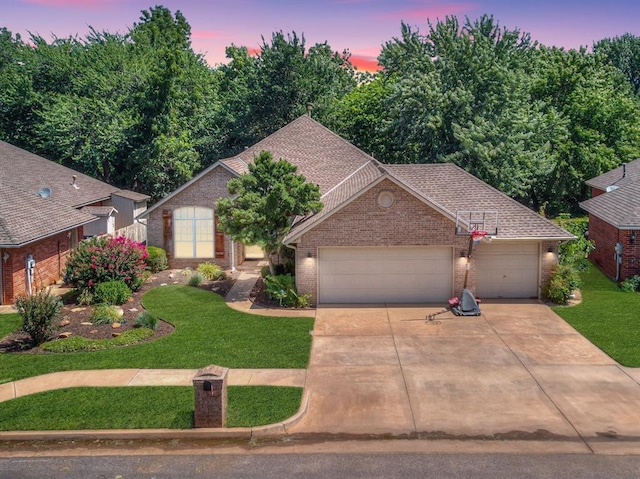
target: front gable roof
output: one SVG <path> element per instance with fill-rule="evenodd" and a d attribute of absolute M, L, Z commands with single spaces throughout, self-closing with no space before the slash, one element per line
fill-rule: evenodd
<path fill-rule="evenodd" d="M 318 214 L 295 218 L 291 231 L 284 240 L 285 244 L 294 243 L 305 233 L 316 226 L 386 177 L 406 189 L 409 193 L 454 222 L 457 210 L 499 210 L 498 233 L 494 239 L 541 239 L 568 240 L 576 238 L 553 223 L 539 215 L 455 165 L 449 163 L 397 165 L 383 165 L 374 160 L 321 197 L 324 207 Z"/>
<path fill-rule="evenodd" d="M 640 229 L 640 159 L 637 159 L 586 182 L 589 186 L 602 190 L 604 193 L 584 201 L 579 204 L 582 209 L 619 229 Z M 608 187 L 615 187 L 608 191 Z"/>

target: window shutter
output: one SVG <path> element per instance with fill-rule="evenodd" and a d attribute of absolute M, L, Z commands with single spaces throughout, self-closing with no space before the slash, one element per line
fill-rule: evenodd
<path fill-rule="evenodd" d="M 173 238 L 172 217 L 172 210 L 165 209 L 162 211 L 163 225 L 163 248 L 166 252 L 169 257 L 171 257 L 173 252 L 172 242 Z"/>
<path fill-rule="evenodd" d="M 218 215 L 215 215 L 215 222 L 214 220 L 215 226 L 215 258 L 220 259 L 225 257 L 225 247 L 224 234 L 219 229 L 219 224 Z"/>

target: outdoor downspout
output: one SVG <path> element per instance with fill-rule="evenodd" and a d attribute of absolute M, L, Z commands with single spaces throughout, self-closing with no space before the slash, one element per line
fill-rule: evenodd
<path fill-rule="evenodd" d="M 232 272 L 236 271 L 236 267 L 235 248 L 235 241 L 231 240 L 231 270 Z"/>

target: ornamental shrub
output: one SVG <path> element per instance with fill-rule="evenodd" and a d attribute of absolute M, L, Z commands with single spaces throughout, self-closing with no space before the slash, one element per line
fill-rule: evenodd
<path fill-rule="evenodd" d="M 52 296 L 49 290 L 45 289 L 37 292 L 29 296 L 21 296 L 16 299 L 15 305 L 23 321 L 22 330 L 30 336 L 32 345 L 37 346 L 46 341 L 57 328 L 57 319 L 62 306 L 62 301 L 56 296 Z"/>
<path fill-rule="evenodd" d="M 197 287 L 201 286 L 202 282 L 204 281 L 204 277 L 201 273 L 196 271 L 192 273 L 188 280 L 188 285 L 193 287 Z"/>
<path fill-rule="evenodd" d="M 109 324 L 118 322 L 123 323 L 122 315 L 120 310 L 114 306 L 106 304 L 100 304 L 95 307 L 93 312 L 91 318 L 92 323 L 100 325 Z"/>
<path fill-rule="evenodd" d="M 628 278 L 621 282 L 620 287 L 623 292 L 633 292 L 640 291 L 640 275 L 636 275 Z"/>
<path fill-rule="evenodd" d="M 568 301 L 573 291 L 577 289 L 581 286 L 581 282 L 579 274 L 572 265 L 560 264 L 556 268 L 551 277 L 549 284 L 545 289 L 544 294 L 547 299 L 557 304 L 566 304 Z"/>
<path fill-rule="evenodd" d="M 93 303 L 103 303 L 113 305 L 122 305 L 131 297 L 132 291 L 123 280 L 114 280 L 101 283 L 96 286 L 94 291 L 93 298 Z"/>
<path fill-rule="evenodd" d="M 147 311 L 143 311 L 137 315 L 135 321 L 135 326 L 139 328 L 147 328 L 155 331 L 158 327 L 158 318 L 149 312 Z"/>
<path fill-rule="evenodd" d="M 152 273 L 156 273 L 168 269 L 168 264 L 167 255 L 165 250 L 161 248 L 152 246 L 147 246 L 146 250 L 148 255 L 145 261 L 147 267 Z"/>
<path fill-rule="evenodd" d="M 267 293 L 270 298 L 278 300 L 280 305 L 284 306 L 300 308 L 308 307 L 309 303 L 310 295 L 306 294 L 299 294 L 296 289 L 294 277 L 290 274 L 284 274 L 273 276 L 269 275 L 264 278 Z"/>
<path fill-rule="evenodd" d="M 201 273 L 206 279 L 211 281 L 216 280 L 225 279 L 226 275 L 223 269 L 218 265 L 214 263 L 208 262 L 200 263 L 197 268 L 197 272 Z"/>
<path fill-rule="evenodd" d="M 88 289 L 93 292 L 97 285 L 104 282 L 114 280 L 123 280 L 132 291 L 137 291 L 143 283 L 147 254 L 145 247 L 140 243 L 124 237 L 95 237 L 88 240 L 82 241 L 70 256 L 65 269 L 65 282 L 80 290 Z"/>

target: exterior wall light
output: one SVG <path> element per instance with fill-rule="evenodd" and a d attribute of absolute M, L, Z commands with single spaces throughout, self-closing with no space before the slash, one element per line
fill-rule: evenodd
<path fill-rule="evenodd" d="M 462 250 L 461 249 L 460 256 L 462 258 L 464 258 L 466 255 L 466 251 Z"/>
<path fill-rule="evenodd" d="M 549 246 L 548 250 L 546 251 L 549 253 L 554 253 L 554 249 L 553 246 Z"/>
<path fill-rule="evenodd" d="M 630 244 L 634 244 L 635 242 L 636 237 L 636 233 L 634 232 L 632 232 L 630 236 Z"/>
<path fill-rule="evenodd" d="M 308 258 L 312 258 L 312 254 L 311 251 L 307 251 L 306 256 Z"/>

